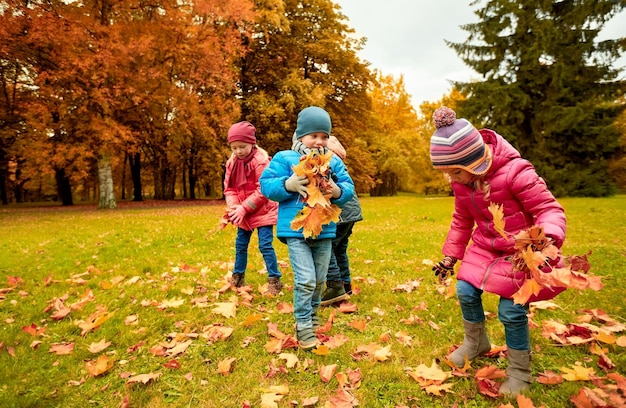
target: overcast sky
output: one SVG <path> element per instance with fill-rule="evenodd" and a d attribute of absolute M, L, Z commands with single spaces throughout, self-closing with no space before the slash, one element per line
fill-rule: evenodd
<path fill-rule="evenodd" d="M 357 35 L 368 38 L 366 44 L 359 57 L 371 63 L 370 68 L 379 69 L 384 75 L 404 76 L 406 92 L 411 95 L 415 109 L 424 101 L 437 101 L 451 90 L 450 80 L 457 81 L 467 81 L 477 77 L 476 73 L 465 65 L 455 51 L 447 46 L 444 40 L 455 42 L 465 42 L 468 33 L 459 27 L 464 24 L 476 22 L 477 18 L 470 6 L 471 1 L 449 0 L 334 0 L 341 8 L 342 13 L 348 17 L 348 25 L 355 29 Z M 604 35 L 614 38 L 626 36 L 626 13 L 622 13 L 605 26 Z M 621 67 L 625 65 L 625 57 L 620 60 Z"/>

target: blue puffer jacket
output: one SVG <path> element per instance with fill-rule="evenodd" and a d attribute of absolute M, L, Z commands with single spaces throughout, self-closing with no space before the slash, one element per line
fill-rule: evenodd
<path fill-rule="evenodd" d="M 261 193 L 271 200 L 279 203 L 277 229 L 277 237 L 284 242 L 283 238 L 292 237 L 305 239 L 301 229 L 297 231 L 291 229 L 290 225 L 295 216 L 305 206 L 300 194 L 285 190 L 285 182 L 293 173 L 293 166 L 299 164 L 301 155 L 293 150 L 285 150 L 275 154 L 269 165 L 263 172 L 260 178 Z M 336 199 L 331 199 L 331 203 L 336 204 L 341 207 L 354 196 L 354 184 L 345 166 L 341 160 L 333 155 L 330 165 L 336 183 L 343 193 Z M 336 223 L 331 223 L 323 226 L 322 231 L 315 239 L 334 238 L 336 234 Z"/>

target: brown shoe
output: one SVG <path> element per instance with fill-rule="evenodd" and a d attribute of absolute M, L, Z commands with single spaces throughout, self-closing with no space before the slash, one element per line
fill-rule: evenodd
<path fill-rule="evenodd" d="M 230 282 L 233 286 L 238 288 L 241 287 L 245 286 L 245 275 L 242 273 L 233 273 L 231 279 L 230 277 Z"/>
<path fill-rule="evenodd" d="M 279 278 L 271 277 L 269 278 L 268 279 L 268 287 L 267 294 L 273 295 L 274 296 L 279 295 L 283 287 L 283 285 Z"/>

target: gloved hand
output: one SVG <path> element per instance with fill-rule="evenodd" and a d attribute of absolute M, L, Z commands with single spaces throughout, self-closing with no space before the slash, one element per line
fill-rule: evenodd
<path fill-rule="evenodd" d="M 299 176 L 294 173 L 285 181 L 285 187 L 287 191 L 296 192 L 305 197 L 307 196 L 307 190 L 306 186 L 307 186 L 309 182 L 307 176 Z"/>
<path fill-rule="evenodd" d="M 445 256 L 443 259 L 433 266 L 432 270 L 435 271 L 435 276 L 439 276 L 439 281 L 442 282 L 446 280 L 449 274 L 450 276 L 454 275 L 454 266 L 457 261 L 456 257 L 449 256 Z"/>
<path fill-rule="evenodd" d="M 237 205 L 229 211 L 228 215 L 230 220 L 235 226 L 239 226 L 242 222 L 246 214 L 246 211 L 243 205 Z"/>
<path fill-rule="evenodd" d="M 342 192 L 341 190 L 335 182 L 333 178 L 330 178 L 329 180 L 329 184 L 332 189 L 331 191 L 333 199 L 334 198 L 338 198 L 341 196 Z"/>

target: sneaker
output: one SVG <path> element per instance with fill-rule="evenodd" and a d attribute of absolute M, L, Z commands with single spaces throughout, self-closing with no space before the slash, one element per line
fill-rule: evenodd
<path fill-rule="evenodd" d="M 296 335 L 298 342 L 299 347 L 305 350 L 316 348 L 320 344 L 312 328 L 298 329 L 296 326 Z"/>
<path fill-rule="evenodd" d="M 351 295 L 353 294 L 351 284 L 351 282 L 343 282 L 344 289 L 346 293 L 346 294 Z"/>
<path fill-rule="evenodd" d="M 271 277 L 269 278 L 268 279 L 268 287 L 267 294 L 273 295 L 274 296 L 279 295 L 283 287 L 283 283 L 281 282 L 279 278 Z"/>
<path fill-rule="evenodd" d="M 349 295 L 345 291 L 342 281 L 327 281 L 327 286 L 323 293 L 320 305 L 325 306 L 343 301 L 344 300 L 349 299 Z"/>
<path fill-rule="evenodd" d="M 241 287 L 245 286 L 245 275 L 242 273 L 233 273 L 230 282 L 233 286 L 238 288 Z"/>

